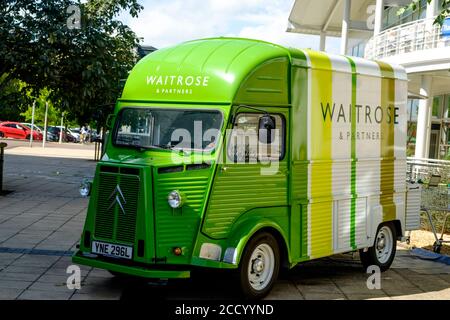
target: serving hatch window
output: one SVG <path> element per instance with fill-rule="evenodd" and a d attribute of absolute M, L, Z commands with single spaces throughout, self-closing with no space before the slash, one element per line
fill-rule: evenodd
<path fill-rule="evenodd" d="M 113 140 L 115 145 L 149 149 L 153 148 L 166 149 L 175 149 L 207 151 L 215 149 L 216 144 L 222 126 L 223 118 L 221 111 L 211 110 L 201 110 L 197 109 L 193 110 L 168 109 L 156 108 L 125 108 L 119 115 Z"/>
<path fill-rule="evenodd" d="M 278 114 L 273 114 L 269 115 L 275 120 L 275 128 L 272 132 L 271 141 L 263 142 L 260 138 L 260 121 L 263 114 L 259 113 L 239 113 L 236 117 L 231 135 L 228 137 L 228 141 L 227 151 L 228 159 L 235 163 L 247 163 L 259 161 L 275 161 L 284 159 L 285 139 L 285 122 L 284 117 Z"/>

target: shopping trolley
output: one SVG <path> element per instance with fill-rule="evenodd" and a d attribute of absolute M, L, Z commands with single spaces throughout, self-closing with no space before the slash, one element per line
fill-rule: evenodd
<path fill-rule="evenodd" d="M 447 223 L 450 218 L 450 207 L 449 203 L 450 195 L 450 186 L 440 184 L 441 179 L 440 175 L 432 174 L 429 180 L 428 186 L 422 188 L 421 201 L 421 211 L 425 212 L 433 234 L 435 239 L 433 246 L 433 251 L 439 254 L 443 243 L 450 243 L 450 241 L 445 241 L 443 237 L 445 232 Z M 435 211 L 444 213 L 441 233 L 439 238 L 436 228 L 436 225 L 431 214 L 431 211 Z"/>

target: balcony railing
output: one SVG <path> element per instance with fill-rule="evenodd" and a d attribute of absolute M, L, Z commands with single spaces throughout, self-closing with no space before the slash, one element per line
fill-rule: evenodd
<path fill-rule="evenodd" d="M 421 20 L 418 20 L 388 29 L 369 40 L 365 50 L 365 58 L 372 59 L 381 59 L 392 56 L 412 52 L 430 49 L 446 47 L 450 47 L 450 38 L 441 36 L 441 26 L 433 24 L 434 19 L 425 19 Z"/>

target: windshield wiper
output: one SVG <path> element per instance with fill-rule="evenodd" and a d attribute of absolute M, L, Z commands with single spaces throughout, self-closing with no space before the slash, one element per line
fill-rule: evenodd
<path fill-rule="evenodd" d="M 175 146 L 169 143 L 170 144 L 167 144 L 153 145 L 150 147 L 154 147 L 168 150 L 172 150 Z"/>

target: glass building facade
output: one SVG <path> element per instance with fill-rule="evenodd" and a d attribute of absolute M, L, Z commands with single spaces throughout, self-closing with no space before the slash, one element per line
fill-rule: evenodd
<path fill-rule="evenodd" d="M 440 159 L 450 159 L 450 94 L 434 96 L 433 101 L 431 117 L 431 133 L 430 138 L 429 158 Z M 408 145 L 407 154 L 409 156 L 414 156 L 415 150 L 416 134 L 419 104 L 419 100 L 413 99 L 408 101 L 407 114 L 408 112 L 408 134 L 407 147 Z"/>

